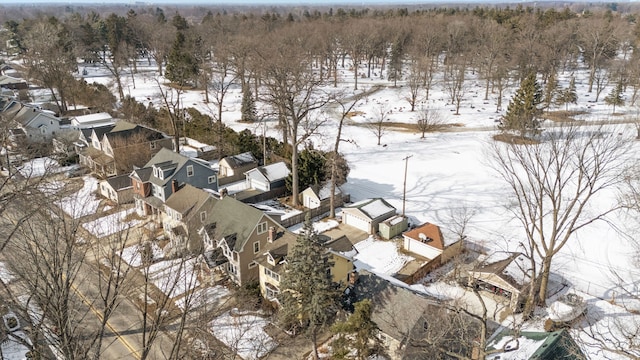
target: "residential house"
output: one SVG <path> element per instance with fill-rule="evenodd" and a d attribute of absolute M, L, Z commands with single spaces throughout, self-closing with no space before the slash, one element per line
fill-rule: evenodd
<path fill-rule="evenodd" d="M 526 290 L 530 284 L 532 271 L 529 260 L 522 254 L 518 252 L 496 252 L 488 257 L 476 267 L 469 271 L 469 285 L 478 287 L 483 290 L 505 297 L 507 300 L 511 309 L 515 312 L 521 311 L 525 300 Z"/>
<path fill-rule="evenodd" d="M 172 139 L 160 132 L 143 126 L 120 120 L 113 126 L 94 128 L 91 133 L 90 140 L 87 148 L 79 153 L 80 163 L 86 166 L 99 176 L 105 177 L 129 173 L 134 166 L 140 167 L 162 148 L 172 148 Z M 107 132 L 102 131 L 111 127 Z"/>
<path fill-rule="evenodd" d="M 455 256 L 461 253 L 463 249 L 463 242 L 458 238 L 447 239 L 443 236 L 440 227 L 434 224 L 426 223 L 402 234 L 403 240 L 403 247 L 405 250 L 431 260 L 436 259 L 441 264 L 445 263 Z"/>
<path fill-rule="evenodd" d="M 25 90 L 29 87 L 26 81 L 23 79 L 12 76 L 6 75 L 0 75 L 0 87 L 13 90 Z"/>
<path fill-rule="evenodd" d="M 202 241 L 198 236 L 197 231 L 202 228 L 208 215 L 212 210 L 218 199 L 213 194 L 186 183 L 170 196 L 164 204 L 163 218 L 162 221 L 164 230 L 174 248 L 181 249 L 185 247 L 188 251 L 196 252 L 202 250 Z"/>
<path fill-rule="evenodd" d="M 278 242 L 286 233 L 286 229 L 260 210 L 227 196 L 217 202 L 205 219 L 203 229 L 200 231 L 203 237 L 205 251 L 217 248 L 221 248 L 228 261 L 225 265 L 225 270 L 230 280 L 239 285 L 243 285 L 251 281 L 259 281 L 258 265 L 255 259 L 263 254 L 267 244 Z"/>
<path fill-rule="evenodd" d="M 248 171 L 258 167 L 258 162 L 251 152 L 247 152 L 239 154 L 225 157 L 219 161 L 219 182 L 221 185 L 230 183 L 245 179 L 245 173 Z"/>
<path fill-rule="evenodd" d="M 20 139 L 30 143 L 48 143 L 61 129 L 61 119 L 55 116 L 52 112 L 41 109 L 35 106 L 27 105 L 21 103 L 17 101 L 12 101 L 6 105 L 2 112 L 3 119 L 8 122 L 13 129 L 13 135 L 21 134 L 24 137 L 21 139 L 15 138 L 11 140 L 17 143 Z"/>
<path fill-rule="evenodd" d="M 492 351 L 497 351 L 486 357 L 487 360 L 554 360 L 558 359 L 569 360 L 586 360 L 587 358 L 569 332 L 566 328 L 561 330 L 552 332 L 533 332 L 523 331 L 516 333 L 509 330 L 505 330 L 498 333 L 491 339 L 487 350 Z"/>
<path fill-rule="evenodd" d="M 210 160 L 217 159 L 216 150 L 215 146 L 209 145 L 188 137 L 180 137 L 179 141 L 180 145 L 180 153 L 188 157 L 198 158 L 206 160 Z"/>
<path fill-rule="evenodd" d="M 250 188 L 266 192 L 285 187 L 285 179 L 289 176 L 290 171 L 284 162 L 277 162 L 279 163 L 270 164 L 265 166 L 261 166 L 245 172 L 247 187 Z"/>
<path fill-rule="evenodd" d="M 313 209 L 318 208 L 322 206 L 328 206 L 330 202 L 331 186 L 331 182 L 327 182 L 323 185 L 313 185 L 304 190 L 301 194 L 302 198 L 302 203 L 306 208 Z M 342 193 L 339 187 L 335 186 L 334 197 L 335 206 L 341 206 L 343 203 Z"/>
<path fill-rule="evenodd" d="M 144 165 L 143 169 L 136 169 L 131 173 L 136 201 L 137 214 L 144 215 L 158 214 L 164 210 L 164 204 L 170 196 L 185 184 L 189 184 L 197 188 L 217 192 L 217 171 L 212 168 L 211 164 L 203 160 L 182 155 L 163 147 Z"/>
<path fill-rule="evenodd" d="M 376 198 L 372 199 L 368 199 L 343 207 L 342 214 L 342 223 L 355 227 L 370 234 L 376 234 L 378 231 L 378 227 L 379 223 L 395 215 L 396 213 L 396 209 L 384 200 L 380 198 Z"/>
<path fill-rule="evenodd" d="M 436 358 L 427 346 L 422 346 L 426 336 L 441 339 L 443 347 L 462 356 L 470 357 L 472 350 L 472 340 L 475 336 L 473 329 L 477 328 L 479 324 L 461 312 L 450 311 L 440 300 L 416 292 L 400 283 L 394 283 L 392 279 L 387 280 L 365 271 L 353 274 L 352 282 L 345 290 L 342 297 L 342 303 L 346 310 L 352 311 L 354 303 L 366 299 L 371 301 L 372 308 L 371 319 L 376 325 L 378 329 L 377 337 L 389 359 L 421 359 Z M 464 330 L 470 333 L 462 333 L 458 327 L 450 327 L 442 325 L 449 323 L 457 325 L 462 322 L 466 323 Z M 446 336 L 451 332 L 456 332 L 456 336 Z M 468 338 L 469 342 L 461 342 L 461 338 Z"/>
<path fill-rule="evenodd" d="M 263 254 L 255 260 L 259 266 L 259 280 L 261 292 L 264 297 L 271 301 L 276 301 L 276 297 L 280 292 L 280 282 L 286 269 L 287 258 L 297 242 L 297 236 L 289 232 L 285 232 L 274 241 L 269 243 L 265 246 Z M 320 241 L 323 241 L 327 251 L 330 255 L 331 271 L 332 281 L 337 284 L 347 285 L 347 277 L 354 269 L 353 259 L 343 253 L 353 251 L 353 246 L 345 236 L 334 240 L 322 235 L 318 235 Z"/>
<path fill-rule="evenodd" d="M 116 204 L 123 204 L 133 202 L 133 190 L 131 178 L 126 174 L 123 175 L 115 176 L 100 181 L 98 189 L 100 194 L 111 201 Z"/>

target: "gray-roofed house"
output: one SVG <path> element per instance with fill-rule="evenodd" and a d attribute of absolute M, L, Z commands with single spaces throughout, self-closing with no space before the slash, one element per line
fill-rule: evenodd
<path fill-rule="evenodd" d="M 244 153 L 224 157 L 219 162 L 219 173 L 220 178 L 219 181 L 221 185 L 245 179 L 245 172 L 255 168 L 258 166 L 258 162 L 251 152 L 246 152 Z"/>
<path fill-rule="evenodd" d="M 218 199 L 212 194 L 203 190 L 187 184 L 185 185 L 172 194 L 164 204 L 164 208 L 162 222 L 164 231 L 170 240 L 171 245 L 175 248 L 179 250 L 185 247 L 190 251 L 197 252 L 201 252 L 203 245 L 202 240 L 197 233 L 200 228 L 202 228 L 208 215 L 212 210 Z"/>
<path fill-rule="evenodd" d="M 247 187 L 249 188 L 267 192 L 285 188 L 285 179 L 289 176 L 290 171 L 284 162 L 277 162 L 279 163 L 270 164 L 265 166 L 261 166 L 245 172 Z"/>
<path fill-rule="evenodd" d="M 313 185 L 307 188 L 301 193 L 302 199 L 302 203 L 306 208 L 313 209 L 318 208 L 322 206 L 328 206 L 330 202 L 331 186 L 331 182 L 327 182 L 323 185 Z M 342 193 L 340 188 L 336 185 L 334 195 L 335 206 L 341 206 L 343 202 L 342 199 Z"/>
<path fill-rule="evenodd" d="M 101 195 L 117 204 L 123 204 L 133 202 L 133 190 L 131 178 L 126 174 L 108 178 L 99 182 L 99 191 Z"/>
<path fill-rule="evenodd" d="M 491 292 L 505 297 L 508 302 L 511 309 L 515 312 L 521 311 L 525 300 L 526 290 L 530 284 L 532 271 L 529 260 L 522 254 L 518 252 L 495 252 L 488 257 L 477 266 L 469 271 L 469 285 L 478 287 L 483 290 Z"/>
<path fill-rule="evenodd" d="M 264 213 L 256 208 L 227 196 L 217 202 L 205 220 L 203 228 L 199 231 L 203 237 L 205 251 L 220 248 L 228 261 L 225 265 L 225 270 L 230 280 L 239 285 L 243 285 L 250 281 L 255 281 L 259 279 L 257 258 L 263 254 L 265 246 L 269 243 L 278 241 L 277 234 L 283 234 L 286 230 L 274 220 Z"/>
<path fill-rule="evenodd" d="M 343 305 L 353 302 L 369 299 L 372 305 L 371 318 L 378 328 L 378 338 L 386 351 L 389 359 L 427 359 L 436 357 L 425 341 L 425 337 L 430 336 L 442 342 L 443 347 L 471 359 L 472 348 L 477 324 L 472 318 L 466 316 L 461 312 L 457 313 L 449 311 L 440 300 L 416 292 L 408 288 L 391 282 L 366 271 L 362 271 L 354 277 L 356 283 L 346 288 L 343 297 Z M 449 327 L 444 324 L 457 325 L 464 322 L 469 333 L 464 334 L 458 329 L 453 326 Z M 462 343 L 462 334 L 470 341 Z M 451 331 L 457 336 L 445 336 Z"/>
<path fill-rule="evenodd" d="M 139 125 L 120 120 L 116 124 L 92 129 L 88 147 L 79 153 L 80 163 L 88 167 L 99 176 L 105 177 L 129 173 L 133 167 L 140 167 L 162 148 L 172 149 L 172 139 L 161 132 Z"/>
<path fill-rule="evenodd" d="M 2 112 L 2 116 L 3 120 L 9 123 L 14 128 L 21 129 L 24 134 L 24 141 L 31 143 L 38 142 L 49 142 L 55 135 L 61 131 L 61 119 L 57 117 L 49 111 L 43 110 L 35 106 L 25 105 L 16 101 L 14 101 L 6 105 Z"/>
<path fill-rule="evenodd" d="M 357 228 L 370 234 L 374 234 L 377 233 L 379 223 L 395 215 L 396 213 L 396 209 L 384 200 L 380 198 L 376 198 L 372 199 L 368 199 L 343 207 L 342 214 L 342 221 L 343 223 Z"/>
<path fill-rule="evenodd" d="M 24 79 L 8 75 L 2 74 L 4 75 L 0 75 L 0 87 L 13 90 L 25 90 L 29 87 L 27 83 Z"/>

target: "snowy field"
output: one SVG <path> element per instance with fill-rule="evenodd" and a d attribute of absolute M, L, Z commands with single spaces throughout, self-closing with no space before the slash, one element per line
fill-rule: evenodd
<path fill-rule="evenodd" d="M 134 220 L 126 221 L 126 217 L 136 212 L 134 208 L 128 210 L 124 210 L 107 216 L 102 217 L 92 221 L 81 224 L 85 229 L 98 238 L 102 238 L 134 227 L 141 223 L 141 220 Z"/>
<path fill-rule="evenodd" d="M 75 219 L 94 214 L 99 207 L 100 201 L 94 193 L 97 189 L 98 183 L 97 179 L 91 176 L 85 176 L 81 178 L 84 182 L 83 187 L 76 193 L 61 199 L 56 204 L 65 212 L 70 216 Z"/>
<path fill-rule="evenodd" d="M 264 331 L 264 327 L 268 325 L 268 321 L 262 317 L 251 314 L 238 314 L 236 309 L 227 312 L 213 320 L 210 324 L 210 330 L 214 336 L 226 345 L 244 360 L 255 360 L 261 358 L 277 346 L 276 342 Z"/>

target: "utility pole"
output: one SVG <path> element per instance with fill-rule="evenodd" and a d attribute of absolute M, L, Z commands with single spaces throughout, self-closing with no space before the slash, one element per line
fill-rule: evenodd
<path fill-rule="evenodd" d="M 406 185 L 408 166 L 408 159 L 412 157 L 414 155 L 409 155 L 402 159 L 405 161 L 405 171 L 404 175 L 403 192 L 403 200 L 402 215 L 404 218 L 405 214 L 406 192 Z"/>

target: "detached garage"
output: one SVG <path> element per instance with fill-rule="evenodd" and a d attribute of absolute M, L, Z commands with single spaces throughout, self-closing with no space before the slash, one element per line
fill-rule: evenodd
<path fill-rule="evenodd" d="M 354 227 L 371 234 L 377 233 L 379 224 L 396 214 L 396 209 L 384 200 L 380 198 L 374 198 L 361 201 L 342 208 L 342 221 L 343 223 Z"/>

